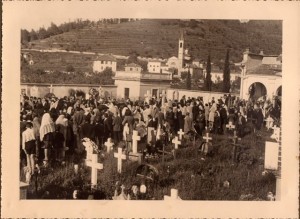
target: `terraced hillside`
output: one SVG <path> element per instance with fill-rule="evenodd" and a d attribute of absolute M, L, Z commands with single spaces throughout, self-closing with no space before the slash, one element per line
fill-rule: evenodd
<path fill-rule="evenodd" d="M 282 50 L 282 26 L 280 21 L 251 21 L 247 23 L 241 23 L 237 20 L 174 20 L 145 19 L 132 22 L 128 22 L 117 24 L 102 24 L 94 27 L 90 26 L 80 29 L 76 29 L 44 39 L 32 41 L 30 45 L 23 45 L 23 48 L 28 47 L 36 49 L 44 49 L 57 48 L 66 50 L 89 51 L 101 53 L 111 53 L 121 55 L 129 55 L 133 53 L 147 57 L 160 57 L 165 58 L 173 56 L 177 56 L 178 40 L 181 29 L 184 33 L 185 41 L 185 47 L 189 48 L 190 52 L 194 57 L 205 60 L 209 51 L 211 51 L 212 61 L 217 62 L 224 58 L 226 48 L 231 47 L 231 60 L 237 62 L 241 60 L 241 55 L 245 48 L 250 47 L 252 52 L 258 52 L 262 48 L 265 54 L 280 54 Z"/>

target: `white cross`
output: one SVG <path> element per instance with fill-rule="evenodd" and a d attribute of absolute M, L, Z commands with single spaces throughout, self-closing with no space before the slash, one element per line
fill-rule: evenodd
<path fill-rule="evenodd" d="M 132 142 L 132 149 L 134 154 L 138 153 L 137 152 L 137 147 L 138 143 L 136 142 L 140 141 L 141 137 L 139 136 L 138 135 L 138 131 L 134 130 L 133 129 Z"/>
<path fill-rule="evenodd" d="M 181 200 L 181 199 L 178 195 L 178 190 L 176 189 L 171 189 L 171 196 L 167 196 L 167 195 L 164 196 L 164 200 Z"/>
<path fill-rule="evenodd" d="M 126 155 L 122 153 L 122 148 L 119 147 L 118 149 L 118 153 L 114 153 L 114 157 L 117 158 L 118 158 L 118 165 L 117 169 L 118 167 L 118 172 L 121 173 L 122 169 L 122 160 L 126 160 Z"/>
<path fill-rule="evenodd" d="M 235 124 L 234 126 L 230 120 L 229 124 L 226 125 L 226 128 L 229 128 L 229 130 L 235 129 Z"/>
<path fill-rule="evenodd" d="M 274 121 L 269 115 L 267 119 L 265 119 L 266 123 L 266 126 L 268 130 L 273 126 L 273 121 Z"/>
<path fill-rule="evenodd" d="M 99 163 L 98 162 L 98 154 L 92 154 L 92 161 L 87 161 L 86 164 L 87 166 L 91 167 L 92 171 L 91 169 L 91 186 L 94 187 L 97 185 L 97 170 L 99 170 L 103 169 L 103 164 Z"/>
<path fill-rule="evenodd" d="M 177 132 L 179 136 L 179 140 L 181 140 L 183 135 L 184 135 L 184 131 L 183 133 L 182 129 L 181 129 Z"/>
<path fill-rule="evenodd" d="M 150 103 L 150 99 L 151 95 L 149 90 L 147 90 L 147 93 L 145 95 L 145 99 L 148 104 Z"/>
<path fill-rule="evenodd" d="M 175 149 L 178 149 L 178 145 L 181 145 L 181 141 L 178 140 L 178 136 L 176 136 L 172 141 L 172 143 L 176 144 L 175 145 Z"/>
<path fill-rule="evenodd" d="M 202 138 L 205 139 L 208 144 L 209 140 L 212 140 L 212 137 L 210 137 L 208 131 L 205 136 Z"/>
<path fill-rule="evenodd" d="M 112 138 L 108 138 L 106 142 L 104 144 L 107 148 L 107 153 L 111 153 L 110 152 L 114 144 L 111 139 Z"/>
<path fill-rule="evenodd" d="M 237 135 L 235 130 L 234 129 L 234 133 L 233 137 L 230 137 L 231 140 L 232 138 L 235 145 L 238 139 L 239 140 L 240 140 Z"/>

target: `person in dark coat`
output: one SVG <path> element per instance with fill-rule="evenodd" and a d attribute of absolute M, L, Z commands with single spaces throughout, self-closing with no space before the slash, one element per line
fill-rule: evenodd
<path fill-rule="evenodd" d="M 105 143 L 110 136 L 111 138 L 112 130 L 112 124 L 110 120 L 108 118 L 108 114 L 106 113 L 104 113 L 103 118 L 104 116 L 103 120 L 104 128 L 104 136 L 103 140 Z"/>
<path fill-rule="evenodd" d="M 244 131 L 246 123 L 245 117 L 239 112 L 238 113 L 238 117 L 235 125 L 236 127 L 238 137 L 244 137 Z"/>
<path fill-rule="evenodd" d="M 94 141 L 95 139 L 95 135 L 94 126 L 90 123 L 90 119 L 89 117 L 85 117 L 85 121 L 84 124 L 81 125 L 81 129 L 80 130 L 81 134 L 81 138 L 88 138 Z"/>
<path fill-rule="evenodd" d="M 174 133 L 174 114 L 171 107 L 169 107 L 168 111 L 166 113 L 166 120 L 168 123 L 170 127 L 170 132 L 173 133 Z"/>
<path fill-rule="evenodd" d="M 220 115 L 221 128 L 220 132 L 221 130 L 221 134 L 223 134 L 226 129 L 226 125 L 228 121 L 227 116 L 227 112 L 223 104 L 220 109 L 220 113 L 219 111 Z"/>
<path fill-rule="evenodd" d="M 95 123 L 94 129 L 95 133 L 95 137 L 96 143 L 97 144 L 99 149 L 101 149 L 103 144 L 104 134 L 104 126 L 100 118 L 96 118 Z"/>
<path fill-rule="evenodd" d="M 122 121 L 121 117 L 120 117 L 118 112 L 116 112 L 116 116 L 113 119 L 112 126 L 113 124 L 113 133 L 114 133 L 113 137 L 115 144 L 118 144 L 122 139 L 122 133 L 121 131 Z"/>
<path fill-rule="evenodd" d="M 259 131 L 261 129 L 264 119 L 264 118 L 261 108 L 257 105 L 255 105 L 254 112 L 253 111 L 253 116 L 255 120 L 255 132 Z"/>

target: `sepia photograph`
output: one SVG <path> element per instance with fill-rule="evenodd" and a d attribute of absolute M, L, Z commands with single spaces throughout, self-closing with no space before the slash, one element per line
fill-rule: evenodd
<path fill-rule="evenodd" d="M 165 203 L 176 212 L 185 204 L 223 203 L 234 208 L 235 203 L 245 208 L 250 204 L 260 209 L 275 209 L 287 201 L 288 178 L 299 166 L 299 101 L 299 87 L 297 80 L 292 82 L 289 78 L 295 74 L 285 70 L 292 66 L 285 60 L 294 54 L 299 58 L 299 49 L 296 53 L 286 52 L 285 30 L 287 23 L 284 16 L 267 17 L 257 16 L 196 16 L 185 12 L 185 16 L 160 16 L 156 13 L 149 14 L 121 12 L 97 14 L 95 9 L 90 15 L 72 12 L 68 15 L 42 13 L 41 4 L 33 17 L 19 21 L 14 30 L 15 67 L 11 78 L 14 89 L 14 104 L 11 112 L 4 111 L 2 117 L 8 119 L 13 114 L 14 139 L 9 146 L 14 148 L 13 156 L 16 163 L 8 169 L 14 172 L 14 180 L 19 186 L 14 188 L 17 202 L 27 207 L 32 203 L 39 203 L 49 210 L 44 203 L 64 203 L 68 200 L 68 205 L 83 203 L 89 208 L 103 202 L 121 207 L 120 201 L 126 201 L 126 205 L 139 208 L 140 204 L 155 211 L 155 206 Z M 295 105 L 293 119 L 288 119 L 289 113 L 287 104 Z M 284 175 L 283 168 L 288 169 L 292 158 L 294 171 Z M 288 153 L 285 147 L 287 141 L 295 138 L 296 144 L 292 143 Z M 298 200 L 298 189 L 293 191 Z M 194 209 L 199 218 L 201 212 Z M 148 213 L 141 217 L 150 217 Z M 291 139 L 290 133 L 296 134 Z M 88 217 L 81 212 L 81 217 Z M 283 156 L 290 152 L 291 156 Z M 292 121 L 295 126 L 286 121 Z"/>

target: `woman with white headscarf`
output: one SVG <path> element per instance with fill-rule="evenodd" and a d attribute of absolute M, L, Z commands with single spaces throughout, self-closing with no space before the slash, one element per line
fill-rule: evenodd
<path fill-rule="evenodd" d="M 49 158 L 50 150 L 53 145 L 53 133 L 55 130 L 54 124 L 51 117 L 49 113 L 45 113 L 42 118 L 40 129 L 40 139 L 43 143 L 45 158 L 44 156 L 45 165 L 49 164 L 48 163 Z"/>

